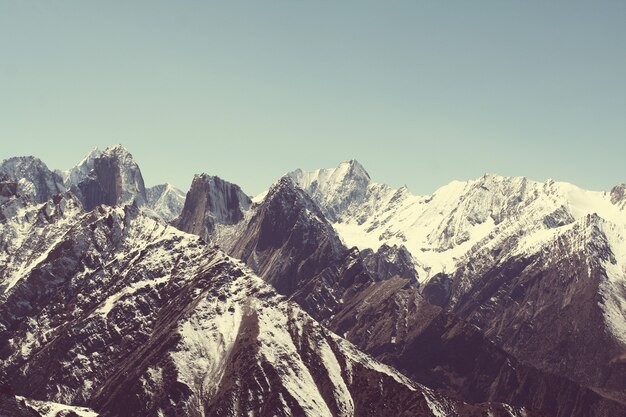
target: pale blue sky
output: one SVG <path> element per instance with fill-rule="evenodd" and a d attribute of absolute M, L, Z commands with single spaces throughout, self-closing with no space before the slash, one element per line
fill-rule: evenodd
<path fill-rule="evenodd" d="M 397 186 L 405 184 L 416 193 L 429 193 L 451 180 L 475 178 L 485 172 L 569 181 L 591 189 L 606 189 L 626 179 L 626 1 L 253 1 L 26 1 L 0 0 L 0 158 L 34 153 L 54 168 L 69 168 L 93 148 L 121 142 L 135 155 L 149 185 L 168 181 L 186 190 L 194 173 L 205 171 L 239 184 L 251 195 L 261 191 L 284 173 L 298 167 L 308 169 L 333 166 L 345 159 L 359 159 L 375 180 Z"/>

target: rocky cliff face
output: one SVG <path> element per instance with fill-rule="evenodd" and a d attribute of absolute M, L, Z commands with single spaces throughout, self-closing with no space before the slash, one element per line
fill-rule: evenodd
<path fill-rule="evenodd" d="M 312 200 L 296 186 L 290 178 L 284 177 L 272 187 L 262 204 L 256 208 L 235 246 L 229 249 L 234 256 L 245 261 L 281 293 L 292 293 L 307 280 L 341 258 L 345 250 L 332 228 Z"/>
<path fill-rule="evenodd" d="M 139 207 L 146 205 L 147 197 L 143 178 L 139 167 L 129 152 L 120 145 L 115 145 L 102 151 L 94 150 L 82 161 L 66 174 L 66 186 L 79 197 L 85 209 L 90 210 L 101 204 L 112 206 L 121 206 L 133 203 Z"/>
<path fill-rule="evenodd" d="M 18 181 L 11 179 L 3 174 L 0 174 L 0 222 L 4 222 L 9 217 L 14 216 L 17 210 L 27 204 L 29 200 L 28 197 L 23 197 L 18 193 L 20 193 Z"/>
<path fill-rule="evenodd" d="M 40 414 L 32 408 L 27 405 L 25 401 L 12 395 L 0 394 L 0 416 L 13 417 L 13 416 L 26 417 L 41 417 L 41 414 Z"/>
<path fill-rule="evenodd" d="M 612 188 L 610 194 L 610 201 L 622 209 L 626 209 L 626 184 L 619 184 Z"/>
<path fill-rule="evenodd" d="M 498 401 L 539 409 L 551 416 L 601 416 L 626 415 L 626 407 L 621 403 L 561 376 L 541 370 L 523 363 L 486 338 L 478 328 L 427 302 L 416 291 L 407 279 L 393 278 L 370 286 L 344 305 L 341 311 L 330 320 L 328 327 L 380 360 L 400 370 L 407 376 L 428 386 L 452 393 L 469 402 Z"/>
<path fill-rule="evenodd" d="M 270 190 L 263 201 L 254 207 L 241 225 L 231 231 L 231 236 L 227 242 L 220 242 L 232 256 L 241 259 L 282 294 L 288 295 L 319 320 L 326 320 L 338 311 L 347 297 L 351 297 L 370 284 L 382 278 L 371 273 L 366 266 L 365 257 L 355 249 L 349 249 L 344 246 L 331 225 L 311 198 L 288 177 L 282 177 Z M 388 253 L 368 254 L 367 259 L 371 268 L 379 268 L 389 273 L 404 272 L 410 259 L 403 256 L 401 249 L 389 248 Z M 413 271 L 406 275 L 412 277 Z"/>
<path fill-rule="evenodd" d="M 218 177 L 201 174 L 194 177 L 191 187 L 186 196 L 184 205 L 180 216 L 173 220 L 172 224 L 179 229 L 199 236 L 210 242 L 216 229 L 219 225 L 232 225 L 242 220 L 244 211 L 248 209 L 252 203 L 250 199 L 238 186 L 223 180 Z"/>

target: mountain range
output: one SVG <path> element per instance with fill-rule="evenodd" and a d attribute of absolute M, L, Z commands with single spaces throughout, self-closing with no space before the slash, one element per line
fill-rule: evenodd
<path fill-rule="evenodd" d="M 334 168 L 286 173 L 259 196 L 249 196 L 237 185 L 205 172 L 195 176 L 187 194 L 168 184 L 146 188 L 139 165 L 122 145 L 94 150 L 68 171 L 52 171 L 38 157 L 12 157 L 0 163 L 0 415 L 169 416 L 581 416 L 626 417 L 626 184 L 620 184 L 605 192 L 588 191 L 567 183 L 487 174 L 475 180 L 451 182 L 426 197 L 375 182 L 357 161 L 345 161 Z"/>

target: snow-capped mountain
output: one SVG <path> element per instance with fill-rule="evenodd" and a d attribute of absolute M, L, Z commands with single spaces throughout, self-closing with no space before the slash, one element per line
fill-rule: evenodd
<path fill-rule="evenodd" d="M 310 279 L 333 262 L 342 258 L 345 250 L 332 228 L 314 202 L 287 177 L 282 177 L 269 191 L 262 204 L 255 208 L 254 212 L 246 226 L 245 230 L 241 232 L 237 244 L 230 251 L 236 257 L 245 261 L 256 271 L 282 293 L 290 293 L 302 287 L 306 280 Z"/>
<path fill-rule="evenodd" d="M 25 402 L 35 409 L 39 400 L 91 407 L 103 416 L 288 415 L 317 416 L 387 415 L 466 416 L 485 414 L 516 417 L 538 415 L 524 409 L 497 404 L 468 405 L 419 385 L 357 350 L 354 346 L 325 329 L 295 304 L 285 300 L 247 268 L 219 250 L 205 245 L 200 238 L 181 232 L 153 218 L 143 216 L 136 207 L 100 207 L 85 212 L 70 193 L 56 200 L 27 207 L 3 224 L 0 232 L 13 237 L 0 266 L 0 349 L 3 370 L 14 393 L 30 398 Z"/>
<path fill-rule="evenodd" d="M 626 264 L 623 237 L 626 233 L 625 186 L 616 186 L 609 192 L 596 192 L 584 190 L 570 184 L 551 181 L 541 183 L 521 177 L 505 177 L 486 175 L 476 180 L 464 182 L 454 182 L 439 189 L 432 196 L 413 196 L 405 188 L 394 190 L 387 186 L 364 181 L 369 178 L 362 169 L 350 169 L 358 165 L 352 160 L 333 169 L 304 173 L 300 171 L 290 174 L 335 221 L 334 226 L 346 244 L 362 248 L 377 248 L 384 244 L 403 244 L 410 251 L 417 265 L 418 275 L 423 283 L 433 276 L 439 284 L 442 273 L 452 275 L 458 270 L 465 271 L 455 282 L 450 302 L 452 306 L 472 284 L 477 272 L 468 273 L 468 267 L 475 270 L 477 264 L 493 266 L 515 257 L 529 257 L 541 250 L 550 250 L 550 245 L 572 229 L 580 230 L 575 226 L 589 216 L 596 216 L 612 230 L 607 251 L 613 252 L 617 266 Z M 612 304 L 617 308 L 605 308 L 605 320 L 613 330 L 614 336 L 619 339 L 626 326 L 621 327 L 611 323 L 626 323 L 626 297 L 621 286 L 615 283 L 626 282 L 626 272 L 618 266 L 612 268 L 607 282 L 612 282 Z M 362 185 L 361 191 L 345 191 L 344 185 L 355 186 Z M 318 193 L 323 189 L 326 197 Z"/>
<path fill-rule="evenodd" d="M 353 159 L 332 169 L 291 172 L 252 201 L 237 185 L 206 174 L 196 176 L 187 195 L 167 184 L 145 189 L 140 168 L 126 149 L 119 145 L 95 151 L 61 177 L 35 158 L 10 158 L 0 169 L 0 415 L 49 415 L 55 412 L 112 416 L 279 415 L 369 415 L 626 417 L 626 185 L 619 185 L 608 192 L 592 192 L 564 183 L 487 175 L 475 180 L 448 184 L 429 196 L 414 196 L 404 187 L 397 189 L 373 182 L 363 167 Z"/>
<path fill-rule="evenodd" d="M 354 160 L 341 163 L 337 168 L 329 169 L 321 169 L 311 172 L 305 172 L 299 169 L 287 175 L 291 178 L 315 200 L 323 209 L 330 222 L 336 222 L 345 217 L 345 212 L 351 212 L 358 206 L 362 205 L 371 198 L 372 190 L 368 189 L 371 182 L 370 177 L 361 164 Z"/>
<path fill-rule="evenodd" d="M 182 211 L 185 200 L 185 193 L 170 184 L 161 184 L 146 189 L 147 207 L 156 215 L 166 222 L 169 222 L 179 216 Z"/>
<path fill-rule="evenodd" d="M 57 194 L 65 191 L 65 187 L 59 174 L 52 172 L 40 159 L 30 156 L 25 157 L 15 157 L 4 160 L 0 165 L 0 175 L 13 180 L 17 182 L 19 192 L 22 196 L 31 198 L 35 202 L 40 203 L 46 201 L 53 196 Z"/>
<path fill-rule="evenodd" d="M 86 209 L 90 210 L 102 203 L 110 206 L 134 204 L 140 207 L 146 205 L 147 199 L 144 181 L 138 165 L 134 160 L 131 154 L 121 145 L 114 145 L 102 151 L 95 149 L 73 168 L 65 173 L 65 186 L 77 195 Z"/>

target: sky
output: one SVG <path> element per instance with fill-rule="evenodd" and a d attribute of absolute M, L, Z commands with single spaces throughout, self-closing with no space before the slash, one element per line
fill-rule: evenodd
<path fill-rule="evenodd" d="M 146 1 L 0 0 L 0 159 L 20 155 L 36 155 L 54 169 L 69 169 L 93 148 L 122 143 L 139 163 L 147 185 L 169 182 L 186 191 L 195 173 L 208 172 L 240 185 L 248 194 L 258 194 L 289 170 L 331 167 L 346 159 L 358 159 L 376 181 L 396 186 L 407 185 L 415 194 L 428 194 L 450 181 L 477 178 L 485 172 L 566 181 L 594 190 L 607 190 L 626 179 L 626 1 L 366 1 Z"/>

